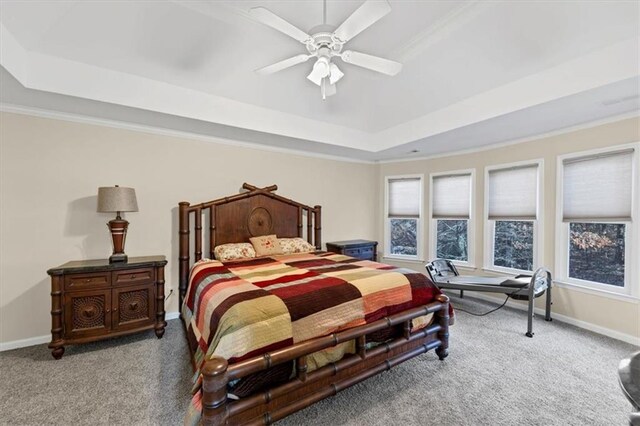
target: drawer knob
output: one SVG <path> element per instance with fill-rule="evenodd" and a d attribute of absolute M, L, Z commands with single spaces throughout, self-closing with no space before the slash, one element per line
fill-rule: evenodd
<path fill-rule="evenodd" d="M 131 279 L 135 279 L 136 275 L 134 274 L 132 274 L 130 278 Z"/>
<path fill-rule="evenodd" d="M 134 311 L 136 310 L 138 306 L 138 302 L 134 302 L 130 304 L 130 310 Z"/>
<path fill-rule="evenodd" d="M 115 308 L 114 306 L 113 311 L 116 312 L 118 308 L 116 306 Z"/>
<path fill-rule="evenodd" d="M 89 278 L 84 281 L 87 283 L 91 282 L 91 279 Z"/>
<path fill-rule="evenodd" d="M 105 310 L 106 313 L 109 313 L 110 311 L 109 307 L 108 309 L 107 307 Z"/>

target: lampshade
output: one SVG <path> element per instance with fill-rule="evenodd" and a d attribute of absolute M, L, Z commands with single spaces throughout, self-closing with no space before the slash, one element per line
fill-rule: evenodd
<path fill-rule="evenodd" d="M 138 212 L 138 207 L 134 188 L 114 186 L 115 187 L 98 187 L 98 197 L 97 212 Z"/>

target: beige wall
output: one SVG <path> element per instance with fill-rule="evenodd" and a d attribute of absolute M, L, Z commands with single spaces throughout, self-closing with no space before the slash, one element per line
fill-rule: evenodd
<path fill-rule="evenodd" d="M 238 192 L 244 181 L 261 187 L 276 183 L 281 195 L 312 205 L 318 204 L 323 206 L 323 241 L 350 238 L 376 238 L 376 216 L 371 214 L 379 203 L 375 179 L 376 165 L 321 159 L 213 143 L 209 141 L 185 139 L 92 125 L 6 113 L 0 113 L 0 343 L 46 335 L 50 332 L 50 285 L 46 270 L 70 260 L 109 257 L 111 249 L 110 235 L 105 225 L 112 215 L 96 213 L 97 187 L 117 184 L 136 188 L 140 212 L 125 214 L 130 223 L 126 251 L 130 256 L 160 254 L 168 258 L 166 293 L 172 288 L 175 292 L 167 302 L 167 312 L 177 311 L 177 229 L 176 206 L 179 201 L 201 202 Z"/>
<path fill-rule="evenodd" d="M 136 188 L 140 211 L 125 216 L 131 222 L 125 251 L 130 255 L 164 254 L 168 259 L 166 291 L 175 290 L 167 304 L 167 312 L 177 312 L 177 236 L 176 205 L 180 201 L 200 202 L 237 192 L 244 181 L 260 186 L 278 184 L 280 194 L 310 204 L 323 205 L 323 241 L 352 238 L 378 239 L 382 251 L 384 175 L 423 173 L 427 184 L 430 173 L 469 168 L 476 168 L 476 227 L 475 264 L 482 267 L 484 166 L 544 157 L 544 264 L 554 268 L 555 189 L 556 155 L 631 142 L 640 141 L 640 119 L 631 119 L 510 146 L 473 153 L 440 158 L 373 165 L 314 158 L 140 132 L 0 112 L 0 343 L 48 335 L 50 328 L 50 301 L 47 269 L 73 259 L 105 258 L 110 254 L 110 237 L 105 224 L 112 216 L 95 212 L 97 187 L 118 184 Z M 564 288 L 556 288 L 553 309 L 557 314 L 640 339 L 640 306 L 637 302 L 618 300 Z M 423 263 L 404 263 L 409 267 L 423 272 Z M 425 213 L 428 209 L 429 184 L 425 188 Z M 429 229 L 426 225 L 424 245 L 428 245 Z"/>
<path fill-rule="evenodd" d="M 424 212 L 428 212 L 429 188 L 429 174 L 462 169 L 475 169 L 476 173 L 475 226 L 476 232 L 474 261 L 477 268 L 475 273 L 482 273 L 484 243 L 483 239 L 484 229 L 483 211 L 484 207 L 484 166 L 543 158 L 544 162 L 544 246 L 543 263 L 553 271 L 555 267 L 555 230 L 556 174 L 557 156 L 568 153 L 640 141 L 640 119 L 634 118 L 616 122 L 503 147 L 478 152 L 439 158 L 381 164 L 378 171 L 378 180 L 380 199 L 378 210 L 383 210 L 385 176 L 418 173 L 425 174 Z M 577 321 L 585 322 L 598 328 L 604 328 L 640 340 L 640 306 L 637 301 L 614 299 L 573 289 L 555 287 L 553 311 Z M 396 262 L 386 259 L 385 262 L 409 267 L 423 272 L 424 265 L 419 262 Z M 383 247 L 383 218 L 379 216 L 378 227 L 378 239 Z M 425 219 L 425 238 L 424 243 L 428 248 L 429 240 L 429 221 Z M 434 256 L 426 249 L 424 257 Z M 543 306 L 543 301 L 541 297 L 537 302 L 539 306 Z M 638 262 L 638 259 L 628 260 Z"/>

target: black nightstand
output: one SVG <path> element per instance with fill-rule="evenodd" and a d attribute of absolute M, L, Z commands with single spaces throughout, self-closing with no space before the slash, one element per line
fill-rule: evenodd
<path fill-rule="evenodd" d="M 330 242 L 326 244 L 328 251 L 365 260 L 377 261 L 377 247 L 378 243 L 377 241 L 363 240 L 345 240 L 347 241 Z"/>

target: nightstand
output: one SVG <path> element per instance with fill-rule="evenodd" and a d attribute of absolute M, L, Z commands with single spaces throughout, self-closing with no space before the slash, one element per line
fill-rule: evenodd
<path fill-rule="evenodd" d="M 333 252 L 365 260 L 377 261 L 377 241 L 363 240 L 345 240 L 347 241 L 330 242 L 326 243 L 327 251 Z"/>
<path fill-rule="evenodd" d="M 164 268 L 167 263 L 164 256 L 131 257 L 127 262 L 109 263 L 109 259 L 77 261 L 72 261 L 46 271 L 51 277 L 51 296 L 52 340 L 49 346 L 55 359 L 59 359 L 64 355 L 64 345 L 85 343 L 138 332 L 145 330 L 154 329 L 157 337 L 162 338 L 166 326 L 164 304 Z"/>

